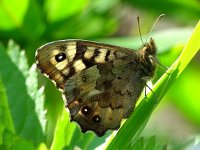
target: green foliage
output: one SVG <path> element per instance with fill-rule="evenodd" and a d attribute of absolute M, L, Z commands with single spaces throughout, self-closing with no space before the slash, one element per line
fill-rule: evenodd
<path fill-rule="evenodd" d="M 103 144 L 101 148 L 114 149 L 118 148 L 123 149 L 125 144 L 127 149 L 182 149 L 190 145 L 198 145 L 199 138 L 194 133 L 191 139 L 185 139 L 180 142 L 169 134 L 163 135 L 158 132 L 151 132 L 157 136 L 147 134 L 149 138 L 140 137 L 140 136 L 153 112 L 157 113 L 154 109 L 166 104 L 162 104 L 163 100 L 168 103 L 172 104 L 182 115 L 188 122 L 193 127 L 198 130 L 200 125 L 200 106 L 199 85 L 200 81 L 199 76 L 200 72 L 198 55 L 195 55 L 200 47 L 199 42 L 200 28 L 199 23 L 193 33 L 193 29 L 199 18 L 199 2 L 196 0 L 187 1 L 159 0 L 150 1 L 146 0 L 128 0 L 124 1 L 116 0 L 78 0 L 74 1 L 66 0 L 47 0 L 43 1 L 37 0 L 24 0 L 20 1 L 10 0 L 1 0 L 0 3 L 0 75 L 0 149 L 36 149 L 41 150 L 50 149 L 54 150 L 61 149 L 73 149 L 76 147 L 83 149 L 93 149 Z M 106 43 L 128 47 L 136 49 L 142 45 L 141 41 L 138 35 L 138 26 L 132 18 L 136 19 L 136 15 L 140 16 L 141 23 L 142 36 L 149 32 L 149 29 L 155 21 L 155 18 L 162 13 L 166 13 L 166 17 L 159 21 L 154 32 L 149 36 L 154 38 L 158 48 L 158 57 L 161 63 L 166 66 L 172 66 L 167 70 L 159 66 L 154 82 L 157 81 L 153 89 L 154 93 L 150 92 L 139 104 L 130 118 L 126 120 L 117 134 L 114 134 L 110 131 L 104 136 L 100 138 L 90 132 L 83 134 L 76 123 L 70 122 L 68 113 L 64 108 L 61 94 L 55 88 L 53 84 L 36 72 L 36 67 L 34 63 L 35 49 L 45 43 L 59 39 L 80 38 L 100 41 Z M 161 136 L 169 137 L 160 141 Z M 186 130 L 182 125 L 179 130 Z M 176 123 L 177 122 L 170 122 L 169 126 Z M 18 44 L 16 44 L 10 39 L 14 39 Z M 185 43 L 186 45 L 182 53 L 181 52 Z M 156 105 L 155 102 L 155 97 L 158 97 Z M 165 122 L 165 118 L 161 121 Z"/>
<path fill-rule="evenodd" d="M 188 23 L 188 20 L 195 23 L 196 22 L 199 20 L 199 15 L 200 11 L 199 6 L 199 2 L 196 0 L 189 1 L 175 0 L 177 1 L 169 0 L 161 0 L 163 1 L 158 0 L 150 1 L 146 0 L 140 1 L 142 0 L 126 0 L 126 1 L 134 6 L 135 6 L 139 7 L 148 11 L 154 12 L 154 13 L 158 12 L 162 14 L 163 13 L 169 15 L 178 21 Z"/>
<path fill-rule="evenodd" d="M 28 66 L 24 51 L 20 51 L 19 47 L 11 41 L 10 41 L 8 45 L 7 52 L 1 44 L 0 47 L 0 57 L 1 61 L 0 68 L 0 72 L 2 84 L 2 92 L 4 93 L 1 101 L 3 106 L 1 111 L 1 115 L 10 118 L 6 120 L 8 124 L 6 127 L 10 134 L 15 135 L 13 139 L 13 145 L 9 142 L 8 147 L 24 145 L 23 142 L 29 145 L 32 144 L 37 145 L 45 141 L 45 136 L 44 134 L 46 126 L 46 122 L 43 105 L 44 102 L 42 94 L 42 89 L 38 90 L 36 69 L 35 65 L 29 69 Z M 5 140 L 8 138 L 6 133 Z M 4 136 L 3 139 L 4 142 Z"/>
<path fill-rule="evenodd" d="M 137 140 L 136 144 L 133 145 L 129 144 L 127 149 L 138 150 L 161 150 L 166 149 L 166 145 L 164 145 L 156 143 L 156 137 L 154 136 L 153 136 L 148 139 L 144 139 L 142 136 L 141 138 Z"/>

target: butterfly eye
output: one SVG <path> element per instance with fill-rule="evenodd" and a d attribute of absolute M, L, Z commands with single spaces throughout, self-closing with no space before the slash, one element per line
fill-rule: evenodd
<path fill-rule="evenodd" d="M 100 123 L 101 119 L 100 116 L 96 115 L 92 117 L 92 120 L 96 123 Z"/>
<path fill-rule="evenodd" d="M 57 54 L 55 57 L 56 61 L 59 62 L 64 61 L 62 60 L 66 59 L 66 54 L 62 52 L 62 53 Z"/>
<path fill-rule="evenodd" d="M 84 106 L 81 111 L 84 115 L 88 115 L 90 112 L 90 108 L 88 106 Z"/>

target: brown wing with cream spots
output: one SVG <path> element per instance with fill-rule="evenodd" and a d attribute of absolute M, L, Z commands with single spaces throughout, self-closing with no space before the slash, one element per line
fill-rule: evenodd
<path fill-rule="evenodd" d="M 74 74 L 75 72 L 76 71 L 70 66 L 76 53 L 76 42 L 69 42 L 71 43 L 65 42 L 55 42 L 57 43 L 52 42 L 38 48 L 36 54 L 36 60 L 37 66 L 41 72 L 42 73 L 50 79 L 55 82 L 57 87 L 63 89 L 66 81 L 66 76 L 70 74 Z"/>
<path fill-rule="evenodd" d="M 123 118 L 129 117 L 135 106 L 135 104 L 141 93 L 146 83 L 146 80 L 153 76 L 156 68 L 156 61 L 152 58 L 155 57 L 156 51 L 155 45 L 152 38 L 149 43 L 147 43 L 138 51 L 133 51 L 126 48 L 115 46 L 94 42 L 79 40 L 66 40 L 49 43 L 37 49 L 36 58 L 37 66 L 41 72 L 53 81 L 62 91 L 65 97 L 66 107 L 69 109 L 71 120 L 77 122 L 80 126 L 83 132 L 90 130 L 94 131 L 99 136 L 103 136 L 108 129 L 118 129 Z"/>
<path fill-rule="evenodd" d="M 79 73 L 83 70 L 97 64 L 102 64 L 112 60 L 116 57 L 120 57 L 128 54 L 123 54 L 123 51 L 129 53 L 131 52 L 121 47 L 118 47 L 110 45 L 103 44 L 95 42 L 84 41 L 80 40 L 60 40 L 62 41 L 57 41 L 49 43 L 46 44 L 37 49 L 36 56 L 36 60 L 37 66 L 41 72 L 55 83 L 58 88 L 63 89 L 65 84 L 67 80 L 75 74 Z"/>

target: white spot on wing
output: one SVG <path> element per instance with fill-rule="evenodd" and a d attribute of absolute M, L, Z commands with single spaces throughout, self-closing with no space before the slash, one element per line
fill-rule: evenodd
<path fill-rule="evenodd" d="M 73 60 L 76 54 L 76 42 L 71 42 L 70 45 L 67 45 L 67 51 L 66 49 L 67 56 L 70 62 Z"/>
<path fill-rule="evenodd" d="M 94 55 L 95 48 L 93 47 L 88 47 L 88 48 L 84 54 L 84 58 L 89 59 Z"/>
<path fill-rule="evenodd" d="M 56 64 L 55 66 L 58 70 L 62 70 L 66 68 L 67 68 L 68 62 L 68 60 L 66 59 Z"/>
<path fill-rule="evenodd" d="M 55 49 L 51 51 L 50 56 L 53 57 L 60 53 L 60 50 L 56 49 Z"/>
<path fill-rule="evenodd" d="M 69 68 L 67 66 L 66 68 L 62 70 L 62 73 L 66 75 L 69 73 Z"/>
<path fill-rule="evenodd" d="M 104 63 L 105 61 L 105 60 L 107 49 L 99 49 L 98 51 L 101 53 L 97 54 L 99 55 L 95 57 L 95 62 L 100 63 Z"/>
<path fill-rule="evenodd" d="M 74 69 L 75 67 L 76 72 L 80 72 L 84 69 L 86 68 L 85 64 L 83 63 L 81 59 L 80 59 L 76 61 L 75 61 L 73 65 Z"/>

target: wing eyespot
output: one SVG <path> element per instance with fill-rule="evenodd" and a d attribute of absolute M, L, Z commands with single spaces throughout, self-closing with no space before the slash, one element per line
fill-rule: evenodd
<path fill-rule="evenodd" d="M 91 110 L 88 106 L 84 106 L 81 110 L 82 114 L 87 115 L 91 112 Z"/>
<path fill-rule="evenodd" d="M 55 56 L 55 60 L 58 62 L 60 62 L 66 59 L 66 54 L 63 52 L 60 53 Z"/>
<path fill-rule="evenodd" d="M 92 117 L 93 122 L 98 123 L 102 122 L 101 121 L 101 117 L 97 115 L 96 115 Z"/>

